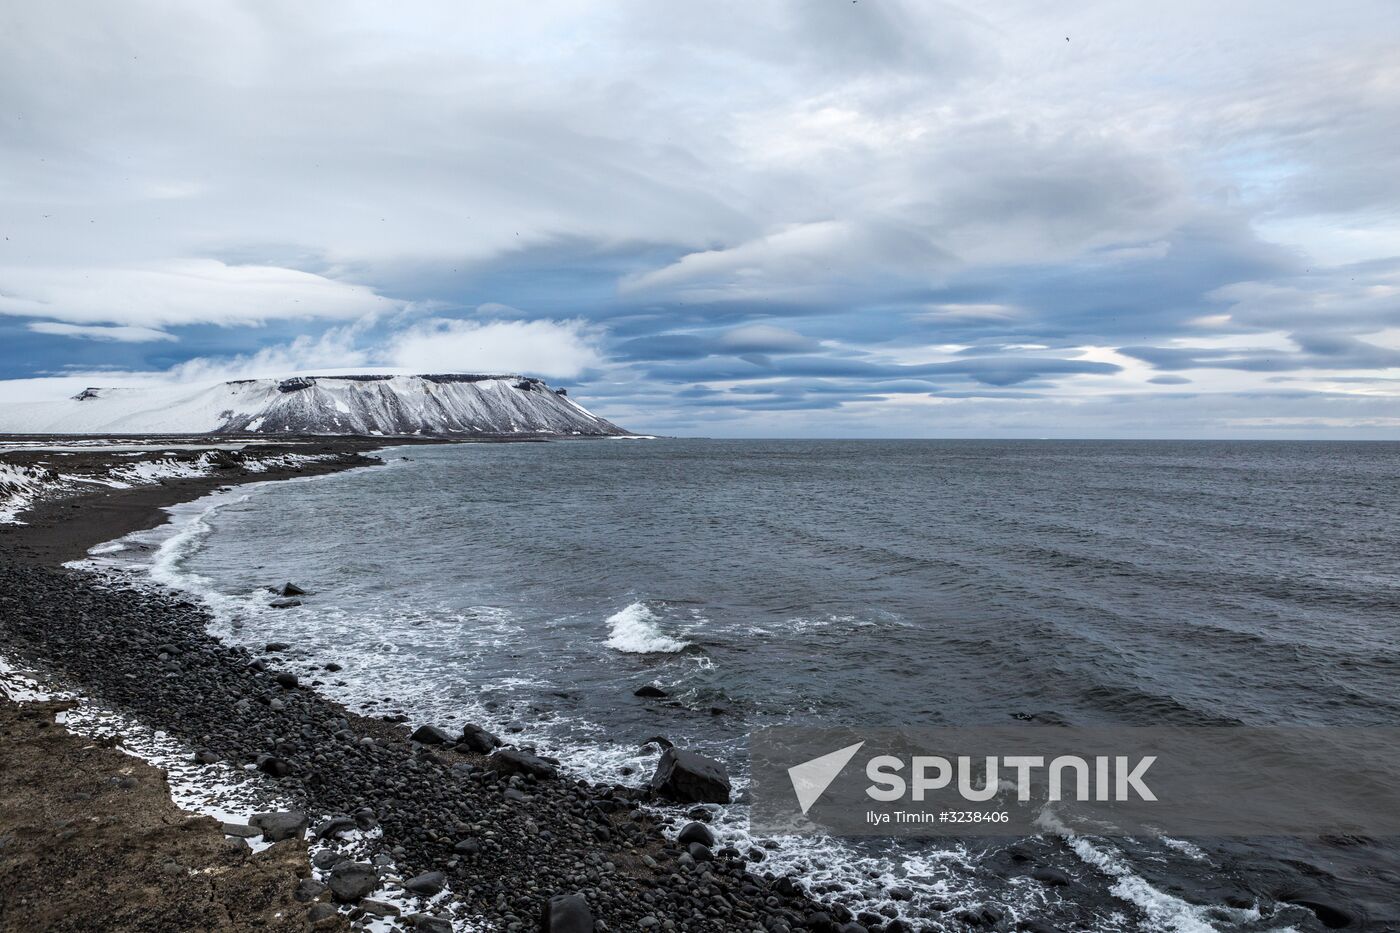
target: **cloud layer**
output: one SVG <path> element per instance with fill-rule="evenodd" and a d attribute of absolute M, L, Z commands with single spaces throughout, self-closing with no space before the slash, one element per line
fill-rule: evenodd
<path fill-rule="evenodd" d="M 1400 363 L 1400 61 L 1400 7 L 1377 0 L 1330 5 L 1185 1 L 1148 14 L 1132 5 L 857 3 L 584 4 L 312 3 L 16 5 L 0 14 L 0 309 L 0 393 L 29 397 L 82 381 L 194 379 L 312 369 L 521 369 L 579 385 L 577 395 L 619 422 L 654 431 L 727 434 L 1124 434 L 1400 437 L 1394 418 Z"/>

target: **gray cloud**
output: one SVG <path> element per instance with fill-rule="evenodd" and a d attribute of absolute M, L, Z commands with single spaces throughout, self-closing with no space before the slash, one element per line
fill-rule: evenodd
<path fill-rule="evenodd" d="M 1305 369 L 1367 369 L 1400 367 L 1400 350 L 1381 347 L 1350 337 L 1318 333 L 1290 335 L 1298 351 L 1264 349 L 1170 348 L 1138 346 L 1120 348 L 1123 354 L 1145 361 L 1162 370 L 1209 369 L 1226 369 L 1253 372 L 1272 372 Z"/>
<path fill-rule="evenodd" d="M 1362 0 L 1342 14 L 1303 4 L 1174 5 L 1149 18 L 1128 7 L 887 2 L 667 5 L 625 0 L 607 13 L 566 3 L 463 8 L 446 2 L 194 5 L 79 3 L 10 5 L 0 19 L 0 315 L 0 378 L 26 378 L 103 359 L 131 371 L 196 375 L 231 371 L 230 357 L 276 364 L 382 361 L 381 347 L 415 347 L 404 359 L 442 361 L 424 335 L 448 335 L 465 347 L 481 333 L 575 335 L 523 343 L 515 360 L 572 374 L 616 418 L 640 425 L 723 423 L 799 429 L 809 409 L 907 433 L 914 417 L 977 411 L 1010 432 L 1012 406 L 1069 424 L 1091 409 L 1113 425 L 1119 409 L 1163 414 L 1162 425 L 1217 424 L 1210 399 L 1295 372 L 1304 394 L 1250 396 L 1279 419 L 1312 410 L 1377 426 L 1373 400 L 1400 361 L 1400 184 L 1390 154 L 1400 129 L 1400 69 L 1392 50 L 1400 6 Z"/>

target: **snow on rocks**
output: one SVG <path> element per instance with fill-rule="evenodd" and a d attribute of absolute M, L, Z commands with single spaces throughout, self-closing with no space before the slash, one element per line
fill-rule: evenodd
<path fill-rule="evenodd" d="M 47 491 L 57 488 L 62 483 L 57 472 L 49 468 L 0 463 L 0 523 L 19 523 L 18 515 Z"/>
<path fill-rule="evenodd" d="M 83 474 L 60 471 L 47 465 L 28 465 L 0 462 L 0 524 L 22 524 L 21 514 L 42 500 L 73 493 L 82 487 L 94 485 L 120 489 L 160 483 L 170 479 L 197 478 L 229 472 L 261 474 L 271 471 L 294 470 L 319 461 L 334 459 L 337 455 L 286 453 L 259 453 L 245 450 L 217 448 L 198 452 L 162 451 L 158 448 L 155 456 L 147 456 L 145 452 L 120 460 L 114 458 L 99 471 Z"/>

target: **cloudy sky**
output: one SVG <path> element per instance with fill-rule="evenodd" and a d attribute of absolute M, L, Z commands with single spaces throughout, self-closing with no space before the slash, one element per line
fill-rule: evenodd
<path fill-rule="evenodd" d="M 705 435 L 948 436 L 1400 437 L 1400 5 L 1390 0 L 939 4 L 885 0 L 774 2 L 166 3 L 91 1 L 0 6 L 0 400 L 63 397 L 83 387 L 345 371 L 528 371 L 565 386 L 583 403 L 633 429 Z"/>

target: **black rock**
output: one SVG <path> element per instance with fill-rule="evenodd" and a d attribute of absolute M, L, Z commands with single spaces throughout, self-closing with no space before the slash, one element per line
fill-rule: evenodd
<path fill-rule="evenodd" d="M 289 597 L 280 597 L 269 601 L 268 605 L 272 608 L 289 608 L 299 606 L 303 603 L 298 599 Z"/>
<path fill-rule="evenodd" d="M 731 798 L 731 784 L 725 767 L 719 762 L 696 753 L 672 747 L 663 753 L 651 781 L 651 788 L 660 795 L 684 803 L 728 803 Z"/>
<path fill-rule="evenodd" d="M 327 890 L 327 885 L 310 878 L 305 878 L 300 880 L 293 894 L 294 898 L 300 902 L 308 902 L 316 900 L 319 896 Z"/>
<path fill-rule="evenodd" d="M 634 691 L 634 696 L 645 698 L 665 698 L 669 696 L 667 692 L 653 685 L 649 684 L 641 687 Z"/>
<path fill-rule="evenodd" d="M 333 673 L 343 670 L 342 666 L 334 662 L 329 662 L 324 665 L 324 670 Z"/>
<path fill-rule="evenodd" d="M 477 725 L 470 723 L 464 726 L 463 733 L 460 744 L 471 751 L 483 754 L 488 754 L 502 745 L 502 741 L 492 733 Z"/>
<path fill-rule="evenodd" d="M 303 811 L 283 811 L 254 814 L 249 820 L 249 824 L 262 830 L 263 839 L 272 842 L 300 836 L 308 826 L 308 817 Z"/>
<path fill-rule="evenodd" d="M 262 755 L 257 760 L 256 764 L 257 770 L 276 778 L 286 777 L 291 771 L 291 767 L 284 759 L 271 755 Z"/>
<path fill-rule="evenodd" d="M 674 743 L 667 739 L 661 736 L 653 736 L 643 741 L 641 746 L 654 745 L 664 750 L 674 747 Z"/>
<path fill-rule="evenodd" d="M 409 921 L 413 924 L 413 929 L 419 933 L 453 933 L 453 925 L 448 919 L 424 914 L 410 916 Z"/>
<path fill-rule="evenodd" d="M 956 914 L 957 918 L 970 926 L 984 926 L 988 927 L 995 926 L 1002 918 L 1001 912 L 996 908 L 989 905 L 983 905 L 979 907 L 963 909 Z"/>
<path fill-rule="evenodd" d="M 427 896 L 435 895 L 442 891 L 447 882 L 445 874 L 440 871 L 430 871 L 411 878 L 403 883 L 403 887 L 407 890 L 414 893 Z"/>
<path fill-rule="evenodd" d="M 1057 869 L 1041 866 L 1032 871 L 1033 878 L 1049 886 L 1068 886 L 1071 882 L 1070 877 L 1064 872 Z"/>
<path fill-rule="evenodd" d="M 686 850 L 693 860 L 697 862 L 708 862 L 714 860 L 714 856 L 709 846 L 698 842 L 692 842 L 687 846 Z"/>
<path fill-rule="evenodd" d="M 311 860 L 313 866 L 319 869 L 324 870 L 328 869 L 342 861 L 348 860 L 348 858 L 340 853 L 332 849 L 321 849 L 315 853 Z"/>
<path fill-rule="evenodd" d="M 312 906 L 308 913 L 308 920 L 314 924 L 320 921 L 334 917 L 339 913 L 333 905 L 324 903 L 317 903 Z"/>
<path fill-rule="evenodd" d="M 356 820 L 343 816 L 333 816 L 317 825 L 314 830 L 315 838 L 322 839 L 335 838 L 358 828 Z"/>
<path fill-rule="evenodd" d="M 543 933 L 594 933 L 595 927 L 594 918 L 585 898 L 578 894 L 553 896 L 544 907 L 541 929 Z"/>
<path fill-rule="evenodd" d="M 275 675 L 275 679 L 279 686 L 288 689 L 296 689 L 299 685 L 299 681 L 296 675 L 288 672 L 281 672 Z"/>
<path fill-rule="evenodd" d="M 451 745 L 456 741 L 454 736 L 444 729 L 431 725 L 422 725 L 415 730 L 409 738 L 414 741 L 430 745 Z"/>
<path fill-rule="evenodd" d="M 264 651 L 270 653 L 274 653 L 284 651 L 290 647 L 291 644 L 279 642 L 271 642 L 266 644 Z"/>
<path fill-rule="evenodd" d="M 454 852 L 461 855 L 474 856 L 480 853 L 481 847 L 479 841 L 473 838 L 468 838 L 457 842 L 454 846 Z"/>
<path fill-rule="evenodd" d="M 538 778 L 554 778 L 557 774 L 557 768 L 538 756 L 520 749 L 512 748 L 504 748 L 495 752 L 491 757 L 491 761 L 496 762 L 501 769 L 509 773 L 531 774 Z"/>
<path fill-rule="evenodd" d="M 290 597 L 308 595 L 307 591 L 290 582 L 286 582 L 282 587 L 274 589 L 274 592 L 283 597 Z"/>
<path fill-rule="evenodd" d="M 684 847 L 694 843 L 699 843 L 708 847 L 713 847 L 715 840 L 714 834 L 705 824 L 698 822 L 692 822 L 684 826 L 677 837 L 677 842 Z"/>
<path fill-rule="evenodd" d="M 378 887 L 378 876 L 372 864 L 362 862 L 344 861 L 334 866 L 329 873 L 328 884 L 335 899 L 342 903 L 354 902 L 366 897 Z"/>
<path fill-rule="evenodd" d="M 366 899 L 360 902 L 359 907 L 366 914 L 383 918 L 400 916 L 400 911 L 397 906 L 380 901 Z"/>

